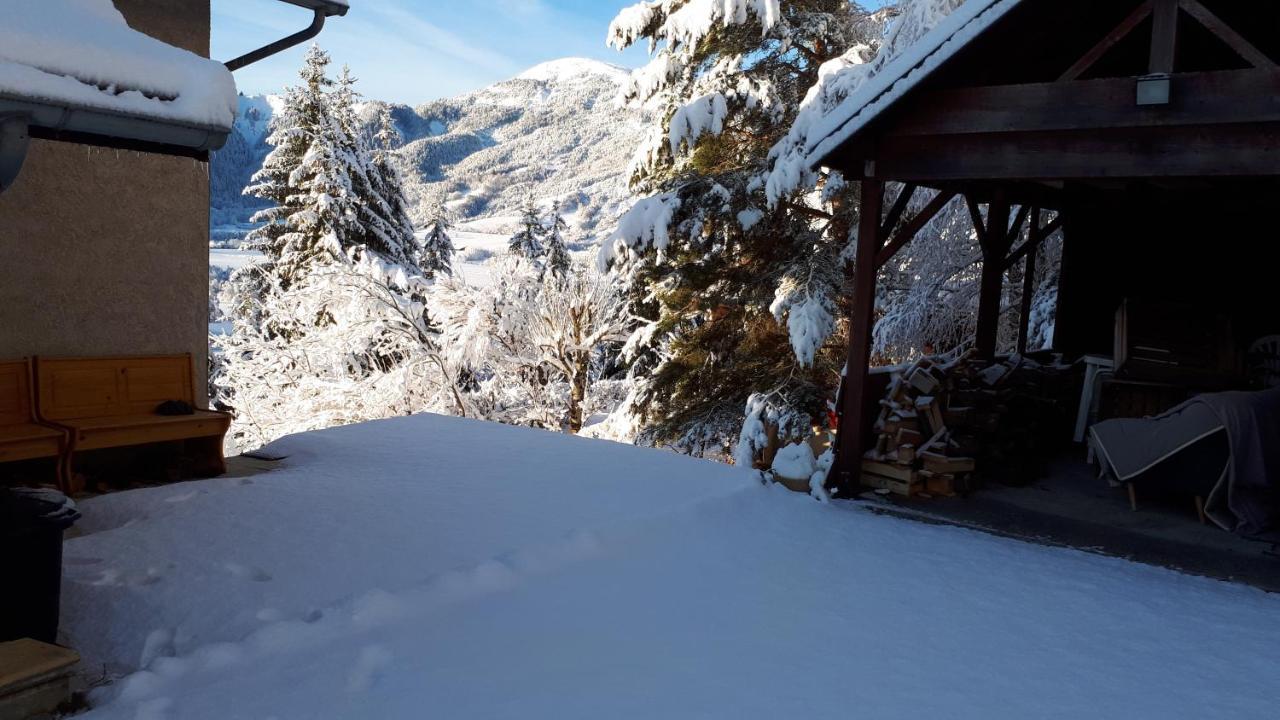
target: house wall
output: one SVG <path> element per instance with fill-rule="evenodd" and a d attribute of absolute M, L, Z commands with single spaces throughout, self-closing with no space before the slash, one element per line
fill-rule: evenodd
<path fill-rule="evenodd" d="M 37 355 L 83 356 L 133 354 L 190 353 L 195 357 L 197 388 L 207 387 L 208 240 L 209 184 L 207 163 L 187 158 L 101 148 L 33 139 L 26 163 L 14 186 L 0 195 L 0 359 Z M 210 0 L 115 0 L 115 4 L 133 28 L 203 55 L 208 55 Z"/>

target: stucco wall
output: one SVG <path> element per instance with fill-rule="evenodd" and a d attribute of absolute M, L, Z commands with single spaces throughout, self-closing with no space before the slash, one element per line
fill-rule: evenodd
<path fill-rule="evenodd" d="M 131 27 L 163 41 L 205 56 L 209 55 L 210 25 L 210 0 L 113 0 L 115 4 Z"/>
<path fill-rule="evenodd" d="M 207 164 L 193 159 L 35 140 L 15 186 L 0 195 L 0 359 L 42 354 L 64 356 L 179 353 L 195 355 L 197 388 L 206 387 L 208 280 L 208 215 L 209 189 Z M 116 5 L 134 28 L 203 54 L 208 52 L 209 0 L 116 0 Z"/>

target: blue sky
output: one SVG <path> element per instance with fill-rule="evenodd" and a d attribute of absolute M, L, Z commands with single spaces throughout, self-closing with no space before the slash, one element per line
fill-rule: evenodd
<path fill-rule="evenodd" d="M 604 46 L 605 31 L 616 12 L 635 0 L 352 0 L 348 16 L 330 19 L 318 40 L 338 64 L 349 63 L 365 97 L 412 104 L 477 89 L 515 75 L 540 62 L 570 56 L 590 57 L 634 68 L 646 60 L 642 49 L 620 53 Z M 226 60 L 306 27 L 310 20 L 309 11 L 271 0 L 213 0 L 212 54 L 216 59 Z M 295 80 L 303 50 L 296 48 L 236 72 L 237 84 L 245 94 L 273 93 Z"/>
<path fill-rule="evenodd" d="M 540 62 L 566 57 L 589 57 L 629 67 L 643 65 L 647 53 L 639 47 L 620 54 L 604 45 L 607 26 L 619 10 L 636 0 L 351 0 L 352 9 L 346 17 L 330 19 L 318 40 L 339 65 L 347 63 L 359 81 L 358 89 L 368 98 L 413 104 L 474 90 L 511 77 Z M 212 55 L 223 61 L 290 34 L 310 24 L 309 11 L 272 0 L 213 0 Z M 294 82 L 304 49 L 298 47 L 236 72 L 237 84 L 246 95 L 273 93 Z M 885 0 L 864 1 L 864 5 L 880 6 Z"/>

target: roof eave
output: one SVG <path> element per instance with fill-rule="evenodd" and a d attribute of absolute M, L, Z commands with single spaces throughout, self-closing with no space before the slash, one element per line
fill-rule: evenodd
<path fill-rule="evenodd" d="M 29 127 L 41 129 L 50 133 L 70 133 L 116 139 L 158 146 L 181 148 L 194 153 L 213 151 L 224 147 L 232 127 L 207 126 L 111 111 L 99 108 L 56 101 L 14 97 L 0 94 L 0 116 L 16 116 L 24 119 Z"/>
<path fill-rule="evenodd" d="M 903 52 L 902 56 L 892 61 L 881 71 L 886 79 L 870 80 L 864 92 L 857 92 L 845 101 L 852 107 L 844 109 L 849 118 L 811 145 L 807 154 L 807 163 L 811 169 L 841 166 L 832 159 L 862 137 L 875 120 L 902 101 L 917 87 L 943 66 L 962 49 L 978 39 L 997 22 L 1025 0 L 967 0 L 966 4 L 957 9 L 944 21 Z M 978 32 L 958 43 L 953 42 L 957 35 L 986 14 L 994 11 L 995 15 L 981 26 Z M 908 82 L 906 89 L 896 95 L 891 95 L 901 82 Z M 865 96 L 855 102 L 859 95 Z"/>

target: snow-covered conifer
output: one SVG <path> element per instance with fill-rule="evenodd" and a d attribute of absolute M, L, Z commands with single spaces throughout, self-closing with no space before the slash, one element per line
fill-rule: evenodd
<path fill-rule="evenodd" d="M 254 214 L 253 221 L 263 223 L 247 237 L 248 244 L 266 254 L 270 273 L 277 278 L 281 287 L 287 288 L 316 263 L 341 260 L 343 240 L 356 233 L 356 199 L 353 194 L 343 144 L 343 131 L 332 114 L 329 97 L 333 82 L 326 74 L 330 60 L 328 54 L 314 44 L 307 53 L 300 73 L 301 83 L 286 90 L 283 105 L 273 120 L 269 141 L 274 148 L 245 192 L 268 201 L 273 206 Z"/>
<path fill-rule="evenodd" d="M 569 273 L 572 262 L 567 246 L 565 237 L 568 227 L 562 215 L 559 203 L 553 203 L 546 230 L 545 245 L 545 260 L 543 270 L 544 276 L 554 282 L 563 282 Z"/>
<path fill-rule="evenodd" d="M 221 403 L 238 411 L 233 434 L 251 445 L 291 432 L 432 409 L 469 414 L 456 385 L 456 374 L 437 345 L 437 330 L 426 309 L 429 285 L 418 265 L 416 240 L 406 215 L 389 211 L 389 198 L 404 202 L 384 149 L 375 150 L 355 120 L 353 79 L 345 69 L 337 86 L 325 75 L 329 56 L 314 45 L 307 55 L 300 86 L 288 89 L 271 138 L 276 147 L 251 191 L 277 204 L 258 216 L 267 223 L 250 237 L 267 258 L 234 274 L 226 285 L 222 304 L 232 313 L 232 333 L 219 341 L 222 357 L 216 380 Z"/>
<path fill-rule="evenodd" d="M 394 140 L 394 128 L 386 105 L 380 106 L 379 127 L 374 135 L 366 134 L 355 109 L 360 95 L 354 88 L 356 80 L 344 64 L 331 95 L 332 112 L 343 132 L 343 146 L 346 150 L 353 191 L 359 199 L 357 211 L 360 230 L 358 244 L 392 262 L 411 268 L 417 264 L 413 224 L 408 212 L 408 204 L 400 175 L 391 158 L 389 143 Z"/>
<path fill-rule="evenodd" d="M 768 394 L 778 406 L 806 416 L 818 414 L 837 381 L 844 354 L 831 339 L 845 275 L 829 264 L 845 248 L 857 214 L 852 189 L 836 181 L 825 195 L 798 189 L 773 204 L 765 192 L 772 147 L 787 135 L 807 90 L 818 82 L 823 64 L 853 51 L 869 57 L 880 36 L 879 19 L 848 0 L 726 0 L 722 2 L 648 0 L 621 11 L 609 29 L 609 43 L 621 49 L 644 42 L 650 49 L 651 63 L 634 73 L 626 95 L 630 102 L 663 108 L 659 120 L 634 154 L 632 186 L 639 199 L 601 254 L 604 263 L 620 270 L 636 313 L 649 321 L 631 344 L 639 353 L 632 373 L 647 378 L 636 411 L 644 417 L 654 440 L 696 453 L 728 455 L 739 434 L 747 401 L 753 393 Z"/>
<path fill-rule="evenodd" d="M 527 197 L 522 206 L 518 230 L 509 241 L 509 253 L 527 259 L 537 264 L 546 252 L 543 243 L 546 232 L 537 207 L 532 197 Z"/>
<path fill-rule="evenodd" d="M 455 250 L 450 234 L 453 225 L 448 209 L 442 205 L 436 205 L 430 212 L 419 256 L 419 264 L 426 276 L 432 278 L 442 275 L 451 275 L 453 271 L 452 264 Z"/>

